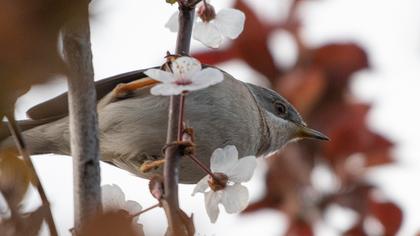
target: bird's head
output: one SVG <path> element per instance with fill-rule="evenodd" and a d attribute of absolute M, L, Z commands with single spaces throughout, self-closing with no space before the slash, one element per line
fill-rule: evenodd
<path fill-rule="evenodd" d="M 284 98 L 277 93 L 271 90 L 250 84 L 247 84 L 256 101 L 266 130 L 263 136 L 263 142 L 262 152 L 265 153 L 271 152 L 280 149 L 283 145 L 292 140 L 307 138 L 322 140 L 330 140 L 327 136 L 316 130 L 309 128 L 295 108 Z"/>

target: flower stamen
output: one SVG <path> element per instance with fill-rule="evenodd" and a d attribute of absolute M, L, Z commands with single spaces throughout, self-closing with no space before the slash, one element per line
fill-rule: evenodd
<path fill-rule="evenodd" d="M 213 173 L 213 178 L 211 175 L 209 178 L 208 182 L 209 186 L 214 192 L 225 189 L 229 180 L 227 175 L 223 174 L 225 173 L 215 172 L 217 173 Z"/>
<path fill-rule="evenodd" d="M 179 79 L 174 82 L 177 86 L 178 85 L 183 86 L 192 84 L 192 81 L 187 79 Z"/>

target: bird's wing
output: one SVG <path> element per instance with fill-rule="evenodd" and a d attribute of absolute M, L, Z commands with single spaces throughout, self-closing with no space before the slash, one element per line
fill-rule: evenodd
<path fill-rule="evenodd" d="M 45 119 L 51 117 L 62 117 L 68 115 L 68 97 L 67 92 L 56 97 L 39 104 L 31 108 L 27 112 L 27 114 L 31 119 L 36 120 Z M 115 86 L 121 83 L 126 83 L 146 77 L 146 76 L 143 72 L 148 69 L 144 69 L 142 70 L 138 70 L 117 75 L 97 81 L 95 83 L 96 92 L 98 101 L 115 88 Z"/>

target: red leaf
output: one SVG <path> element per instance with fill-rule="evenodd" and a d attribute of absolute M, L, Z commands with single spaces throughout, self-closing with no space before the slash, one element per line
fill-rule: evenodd
<path fill-rule="evenodd" d="M 248 206 L 242 213 L 250 213 L 263 209 L 267 208 L 271 208 L 278 209 L 280 201 L 269 196 L 265 196 L 264 198 L 260 200 L 249 205 Z"/>
<path fill-rule="evenodd" d="M 238 0 L 233 7 L 245 13 L 246 17 L 244 30 L 238 38 L 234 40 L 229 48 L 217 51 L 197 53 L 192 55 L 200 60 L 204 63 L 214 64 L 221 63 L 234 58 L 242 59 L 255 70 L 264 75 L 270 80 L 274 80 L 280 73 L 280 71 L 275 64 L 274 60 L 268 46 L 269 36 L 273 29 L 272 26 L 260 20 L 256 14 L 246 3 L 241 0 Z"/>
<path fill-rule="evenodd" d="M 304 204 L 300 204 L 301 198 L 301 194 L 300 190 L 310 185 L 310 168 L 304 159 L 305 155 L 304 150 L 295 144 L 291 144 L 280 154 L 274 155 L 268 158 L 269 164 L 269 168 L 266 175 L 266 196 L 261 200 L 252 204 L 247 208 L 247 212 L 255 211 L 264 208 L 272 208 L 281 211 L 293 218 L 302 212 L 301 206 Z"/>
<path fill-rule="evenodd" d="M 246 17 L 245 27 L 242 33 L 232 46 L 237 50 L 243 60 L 249 64 L 254 69 L 267 77 L 268 79 L 273 80 L 280 74 L 280 72 L 276 65 L 268 46 L 269 38 L 272 28 L 266 23 L 261 21 L 254 11 L 242 0 L 238 0 L 233 7 L 245 13 Z"/>
<path fill-rule="evenodd" d="M 343 236 L 367 236 L 367 234 L 365 232 L 362 224 L 358 224 L 356 225 L 350 229 L 343 233 Z"/>
<path fill-rule="evenodd" d="M 299 111 L 304 117 L 313 111 L 314 107 L 324 95 L 327 84 L 326 78 L 320 69 L 313 67 L 311 68 L 298 68 L 284 75 L 281 79 L 277 80 L 273 86 L 276 91 L 277 91 L 289 100 Z"/>
<path fill-rule="evenodd" d="M 372 215 L 379 220 L 379 221 L 383 226 L 385 230 L 384 235 L 388 236 L 395 235 L 398 231 L 399 230 L 402 223 L 403 218 L 403 214 L 401 209 L 395 204 L 391 202 L 378 202 L 372 199 L 370 199 L 369 204 L 369 210 Z"/>
<path fill-rule="evenodd" d="M 331 80 L 342 80 L 336 82 L 336 85 L 343 84 L 344 80 L 348 80 L 350 77 L 350 75 L 359 70 L 367 68 L 369 66 L 368 62 L 368 58 L 366 53 L 361 47 L 356 44 L 352 43 L 348 43 L 342 44 L 335 43 L 333 44 L 328 44 L 324 46 L 312 50 L 312 62 L 323 69 Z"/>
<path fill-rule="evenodd" d="M 300 219 L 296 219 L 298 220 L 295 220 L 290 224 L 288 229 L 285 234 L 287 236 L 313 236 L 314 234 L 313 230 L 311 225 Z"/>
<path fill-rule="evenodd" d="M 380 165 L 389 164 L 393 162 L 394 162 L 394 160 L 391 156 L 390 151 L 389 149 L 380 149 L 382 150 L 378 150 L 370 152 L 366 154 L 366 167 L 368 167 Z"/>

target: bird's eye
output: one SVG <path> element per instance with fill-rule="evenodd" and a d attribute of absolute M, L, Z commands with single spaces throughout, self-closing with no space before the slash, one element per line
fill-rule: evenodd
<path fill-rule="evenodd" d="M 287 113 L 287 109 L 286 105 L 282 104 L 284 103 L 279 102 L 275 102 L 275 105 L 274 103 L 277 112 L 278 114 L 283 116 L 284 115 Z"/>

